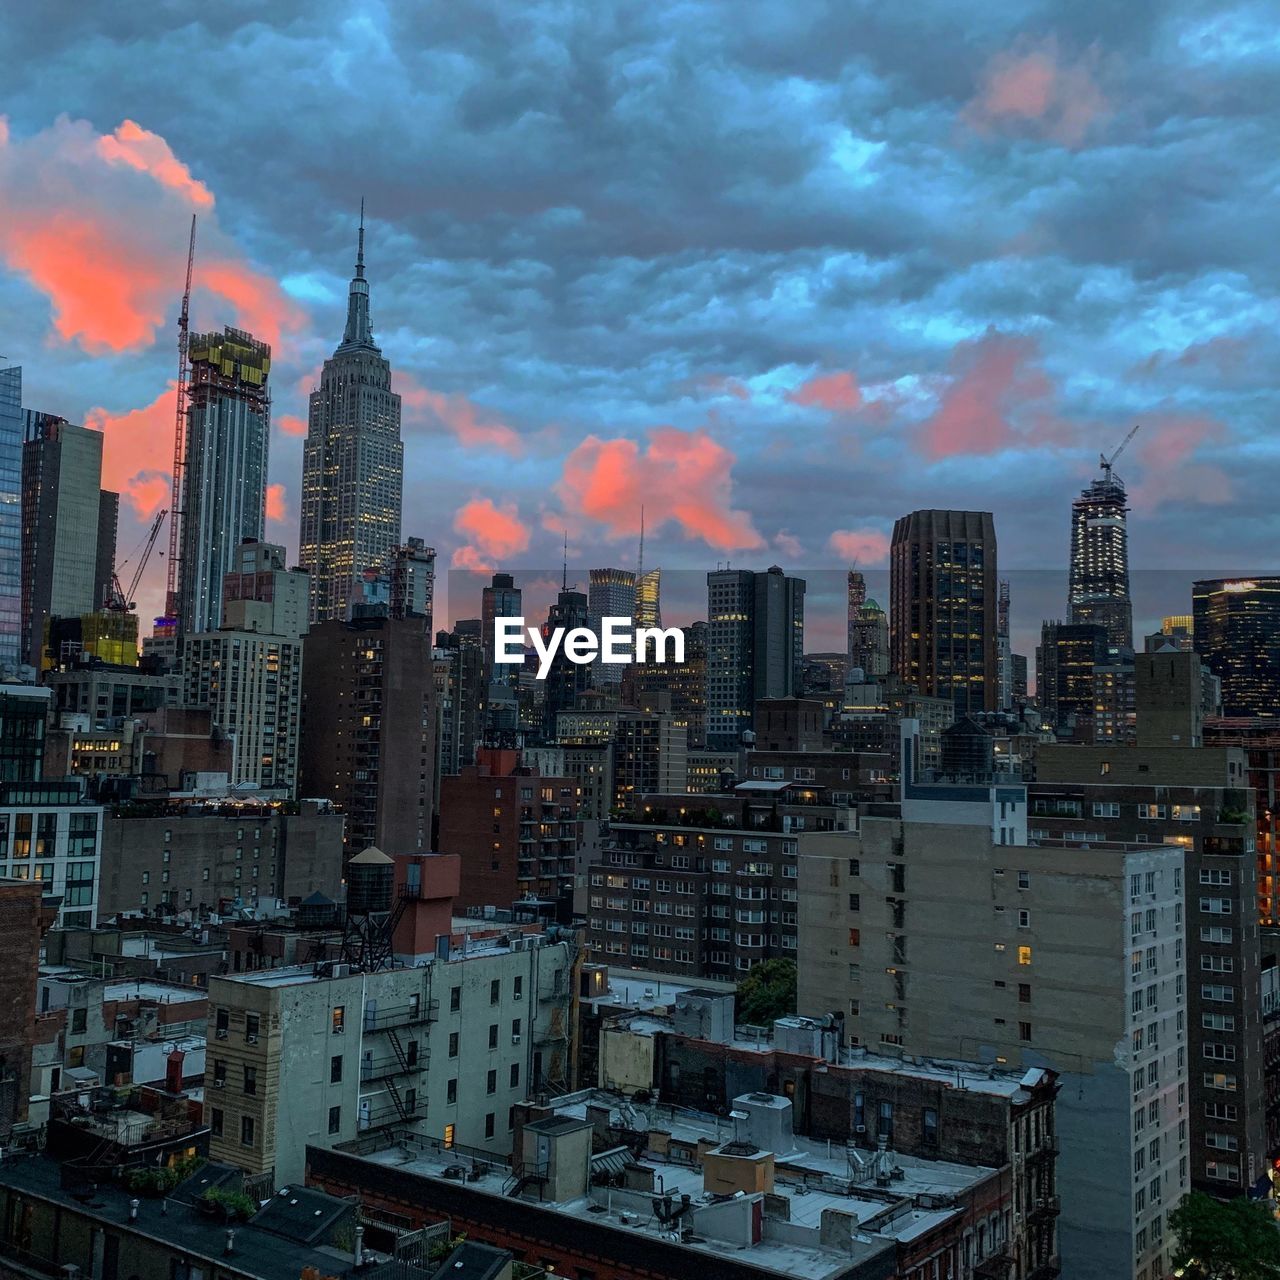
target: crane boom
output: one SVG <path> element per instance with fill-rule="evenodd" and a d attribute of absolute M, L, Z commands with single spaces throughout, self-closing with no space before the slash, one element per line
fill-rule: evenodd
<path fill-rule="evenodd" d="M 166 517 L 169 513 L 167 509 L 161 509 L 157 514 L 153 522 L 142 553 L 129 587 L 126 599 L 131 606 L 135 599 L 137 589 L 155 545 L 162 525 Z"/>
<path fill-rule="evenodd" d="M 1105 454 L 1100 454 L 1100 466 L 1109 481 L 1112 475 L 1112 469 L 1116 460 L 1120 457 L 1139 430 L 1141 424 L 1135 424 L 1126 435 L 1121 443 L 1114 451 L 1109 459 Z"/>
<path fill-rule="evenodd" d="M 180 555 L 180 520 L 185 448 L 185 410 L 188 382 L 189 307 L 192 284 L 196 233 L 196 215 L 192 214 L 185 283 L 178 323 L 178 372 L 175 400 L 175 422 L 171 500 L 172 519 L 170 524 L 166 600 L 165 608 L 168 624 L 176 630 L 180 623 L 180 602 L 178 598 L 178 575 Z"/>

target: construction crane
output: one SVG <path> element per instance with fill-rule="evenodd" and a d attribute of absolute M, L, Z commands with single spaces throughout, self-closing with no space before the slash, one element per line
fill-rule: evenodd
<path fill-rule="evenodd" d="M 1125 450 L 1139 430 L 1141 424 L 1135 424 L 1109 458 L 1104 454 L 1100 454 L 1100 465 L 1106 481 L 1110 482 L 1112 478 L 1112 469 L 1116 461 Z"/>
<path fill-rule="evenodd" d="M 129 563 L 129 557 L 113 570 L 109 597 L 106 603 L 107 610 L 114 612 L 129 612 L 136 608 L 135 598 L 137 589 L 158 537 L 162 524 L 169 513 L 167 509 L 161 509 L 155 517 L 142 546 L 141 555 L 126 593 L 122 588 L 119 573 Z"/>
<path fill-rule="evenodd" d="M 180 625 L 178 589 L 183 472 L 185 461 L 185 409 L 189 378 L 188 346 L 189 338 L 189 311 L 193 272 L 196 231 L 196 215 L 192 214 L 185 284 L 178 323 L 178 348 L 179 356 L 176 395 L 174 446 L 172 472 L 171 509 L 173 517 L 170 524 L 165 613 L 167 628 L 176 631 Z"/>

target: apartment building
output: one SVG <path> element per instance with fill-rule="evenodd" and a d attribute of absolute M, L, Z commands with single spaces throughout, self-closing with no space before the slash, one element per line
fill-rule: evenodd
<path fill-rule="evenodd" d="M 1188 1075 L 1201 1067 L 1188 1058 L 1184 851 L 1178 847 L 1047 848 L 1009 839 L 997 816 L 980 817 L 980 800 L 959 800 L 951 822 L 937 794 L 913 818 L 863 817 L 858 833 L 806 837 L 799 858 L 799 910 L 807 926 L 800 936 L 798 1008 L 803 1015 L 842 1014 L 849 1045 L 878 1052 L 1051 1070 L 1060 1077 L 1057 1117 L 1058 1246 L 1064 1275 L 1151 1280 L 1163 1276 L 1173 1244 L 1165 1218 L 1190 1185 Z M 993 796 L 991 810 L 1011 801 Z"/>
<path fill-rule="evenodd" d="M 571 937 L 531 936 L 468 945 L 465 951 L 441 954 L 409 967 L 361 973 L 340 962 L 292 966 L 212 978 L 209 985 L 210 1033 L 205 1085 L 205 1119 L 211 1128 L 210 1156 L 256 1174 L 273 1170 L 276 1186 L 302 1180 L 307 1144 L 329 1148 L 361 1136 L 394 1131 L 495 1152 L 510 1150 L 514 1104 L 552 1082 L 562 1089 L 571 1079 L 575 945 Z"/>

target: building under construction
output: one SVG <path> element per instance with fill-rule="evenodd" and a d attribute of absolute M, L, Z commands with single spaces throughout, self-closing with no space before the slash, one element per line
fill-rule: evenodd
<path fill-rule="evenodd" d="M 236 570 L 239 546 L 246 539 L 261 541 L 264 535 L 270 412 L 269 380 L 271 348 L 244 331 L 226 326 L 221 333 L 192 334 L 189 343 L 190 374 L 186 402 L 186 441 L 182 475 L 180 556 L 177 576 L 182 631 L 187 635 L 216 631 L 221 623 L 222 585 L 225 575 Z"/>

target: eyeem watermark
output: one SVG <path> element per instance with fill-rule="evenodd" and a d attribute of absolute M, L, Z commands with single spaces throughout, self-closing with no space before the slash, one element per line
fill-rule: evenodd
<path fill-rule="evenodd" d="M 685 659 L 684 633 L 678 628 L 636 628 L 631 617 L 602 617 L 599 634 L 587 627 L 556 627 L 545 640 L 539 627 L 526 627 L 524 617 L 499 617 L 494 619 L 494 662 L 505 664 L 524 664 L 526 636 L 538 656 L 537 680 L 545 680 L 561 647 L 567 660 L 578 665 L 590 664 L 598 659 L 605 664 L 683 663 Z"/>

